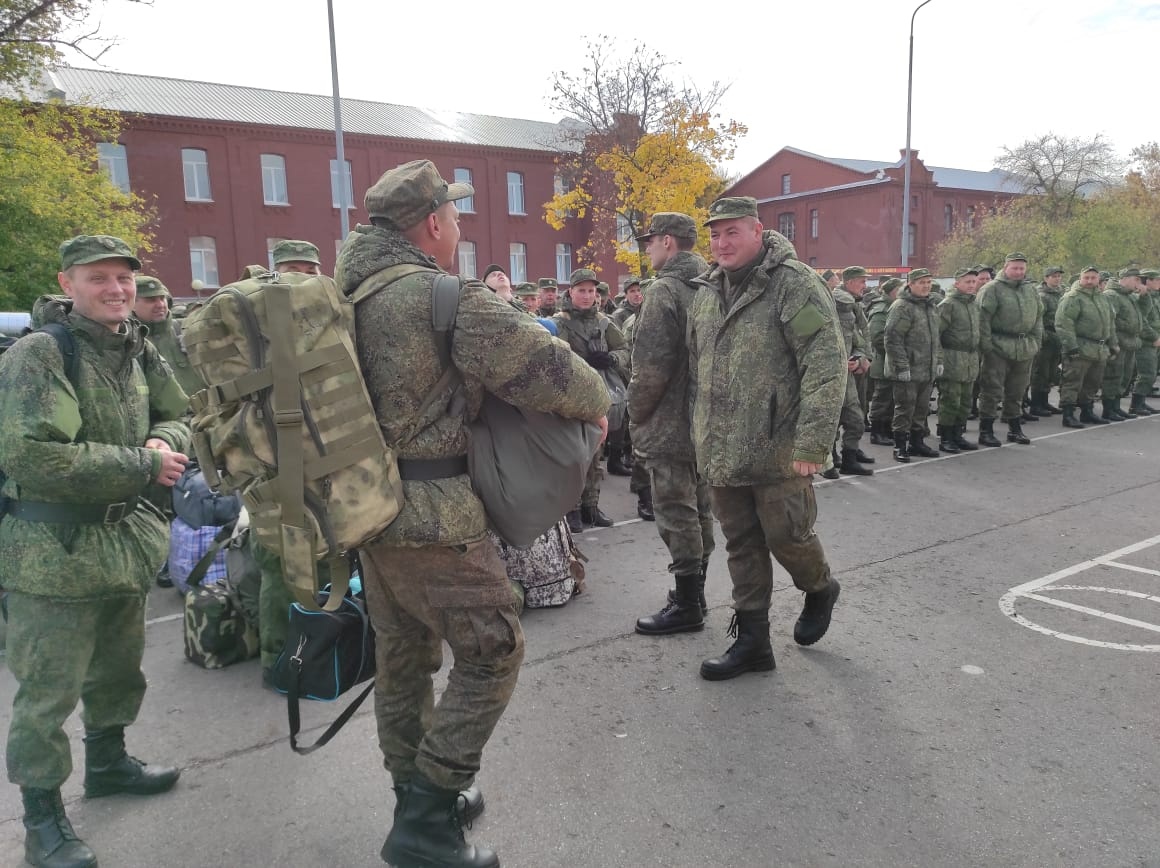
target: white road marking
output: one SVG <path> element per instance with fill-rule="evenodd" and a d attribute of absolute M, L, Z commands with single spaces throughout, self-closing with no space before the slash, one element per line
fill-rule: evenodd
<path fill-rule="evenodd" d="M 984 669 L 978 666 L 968 664 L 961 667 L 961 671 L 970 675 L 980 675 L 984 674 Z"/>
<path fill-rule="evenodd" d="M 1160 571 L 1124 563 L 1106 561 L 1104 565 L 1117 568 L 1156 576 L 1160 576 Z"/>
<path fill-rule="evenodd" d="M 146 626 L 184 619 L 184 612 L 180 612 L 172 614 L 149 619 L 145 622 Z"/>

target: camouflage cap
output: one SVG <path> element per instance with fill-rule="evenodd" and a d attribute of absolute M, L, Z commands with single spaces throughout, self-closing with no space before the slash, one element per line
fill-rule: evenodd
<path fill-rule="evenodd" d="M 918 268 L 909 272 L 907 276 L 907 283 L 911 284 L 922 278 L 928 278 L 932 276 L 931 272 L 927 269 L 923 268 Z"/>
<path fill-rule="evenodd" d="M 141 262 L 134 254 L 126 242 L 119 238 L 106 235 L 79 235 L 60 244 L 61 271 L 65 271 L 74 266 L 115 258 L 127 259 L 135 272 L 141 270 Z"/>
<path fill-rule="evenodd" d="M 884 293 L 888 293 L 903 286 L 905 282 L 902 279 L 895 277 L 885 280 L 879 287 L 880 291 Z"/>
<path fill-rule="evenodd" d="M 570 276 L 569 281 L 570 285 L 574 286 L 578 283 L 587 281 L 599 284 L 599 278 L 594 270 L 587 268 L 580 268 L 573 271 Z"/>
<path fill-rule="evenodd" d="M 520 297 L 530 297 L 539 295 L 539 291 L 536 285 L 529 282 L 523 282 L 518 285 L 515 290 L 515 294 Z"/>
<path fill-rule="evenodd" d="M 274 266 L 288 262 L 303 262 L 312 263 L 321 266 L 318 248 L 310 242 L 298 240 L 284 240 L 277 243 L 271 251 Z"/>
<path fill-rule="evenodd" d="M 141 275 L 135 277 L 138 298 L 168 297 L 170 293 L 163 283 L 158 278 Z"/>
<path fill-rule="evenodd" d="M 709 215 L 704 224 L 709 225 L 716 221 L 734 219 L 745 217 L 758 217 L 757 200 L 752 197 L 722 197 L 713 202 L 709 209 Z"/>
<path fill-rule="evenodd" d="M 1025 254 L 1018 252 L 1009 253 L 1005 258 L 1005 262 L 1012 262 L 1021 261 L 1025 263 L 1028 261 Z"/>
<path fill-rule="evenodd" d="M 1149 280 L 1160 279 L 1160 270 L 1154 269 L 1140 270 L 1140 277 Z"/>
<path fill-rule="evenodd" d="M 1140 276 L 1140 269 L 1135 267 L 1126 267 L 1128 268 L 1121 269 L 1118 274 L 1119 278 L 1137 277 Z"/>
<path fill-rule="evenodd" d="M 447 183 L 430 160 L 413 160 L 385 172 L 365 194 L 364 203 L 369 216 L 387 223 L 390 228 L 404 230 L 414 226 L 447 202 L 461 199 L 474 195 L 474 189 L 469 183 Z"/>
<path fill-rule="evenodd" d="M 646 232 L 636 237 L 639 242 L 657 235 L 668 235 L 678 238 L 694 241 L 697 237 L 697 228 L 693 218 L 685 214 L 677 212 L 659 212 L 654 214 Z"/>
<path fill-rule="evenodd" d="M 821 273 L 822 280 L 828 281 L 835 276 L 835 272 L 831 269 L 827 269 Z"/>
<path fill-rule="evenodd" d="M 1105 281 L 1111 279 L 1111 273 L 1107 271 L 1099 271 L 1100 281 Z"/>
<path fill-rule="evenodd" d="M 544 278 L 539 278 L 537 282 L 539 290 L 550 289 L 555 290 L 559 288 L 556 279 L 546 277 Z"/>
<path fill-rule="evenodd" d="M 993 266 L 986 264 L 980 264 L 973 267 L 977 273 L 981 274 L 985 272 L 992 275 L 995 273 L 995 269 Z"/>
<path fill-rule="evenodd" d="M 1052 266 L 1045 270 L 1044 275 L 1046 277 L 1048 277 L 1059 274 L 1061 275 L 1065 273 L 1065 269 L 1060 266 Z"/>
<path fill-rule="evenodd" d="M 1100 273 L 1098 268 L 1094 265 L 1090 265 L 1083 268 L 1080 273 L 1082 274 L 1084 273 L 1093 272 Z"/>
<path fill-rule="evenodd" d="M 961 268 L 955 272 L 953 276 L 957 280 L 968 275 L 978 275 L 978 270 L 974 268 Z"/>
<path fill-rule="evenodd" d="M 608 283 L 603 281 L 599 281 L 597 285 L 597 290 L 599 294 L 604 295 L 608 295 L 610 291 L 610 287 Z"/>
<path fill-rule="evenodd" d="M 868 276 L 869 272 L 867 269 L 861 266 L 850 266 L 842 270 L 841 276 L 843 281 L 846 281 Z"/>
<path fill-rule="evenodd" d="M 629 287 L 635 286 L 641 286 L 641 278 L 634 276 L 629 276 L 622 285 L 622 292 L 626 292 Z"/>

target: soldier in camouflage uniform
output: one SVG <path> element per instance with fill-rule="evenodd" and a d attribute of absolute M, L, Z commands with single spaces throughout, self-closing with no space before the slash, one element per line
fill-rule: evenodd
<path fill-rule="evenodd" d="M 516 287 L 515 294 L 520 303 L 529 315 L 536 316 L 535 312 L 538 307 L 538 299 L 539 291 L 535 284 L 528 282 L 523 282 Z"/>
<path fill-rule="evenodd" d="M 118 793 L 153 794 L 169 790 L 180 776 L 177 768 L 147 765 L 125 753 L 124 728 L 135 721 L 147 686 L 140 666 L 145 646 L 145 595 L 167 554 L 167 521 L 149 498 L 156 485 L 172 487 L 187 464 L 188 428 L 179 421 L 189 401 L 162 357 L 145 338 L 145 331 L 132 316 L 140 263 L 123 240 L 101 235 L 76 237 L 62 244 L 59 283 L 67 298 L 44 296 L 35 304 L 33 324 L 56 323 L 70 334 L 79 360 L 74 382 L 55 338 L 39 332 L 17 341 L 0 360 L 0 464 L 6 476 L 2 494 L 8 499 L 0 523 L 0 584 L 8 590 L 7 663 L 18 684 L 7 742 L 7 776 L 21 788 L 24 805 L 25 859 L 38 866 L 96 866 L 96 856 L 73 832 L 62 805 L 60 788 L 72 770 L 71 750 L 63 725 L 80 700 L 85 731 L 85 793 L 89 798 Z"/>
<path fill-rule="evenodd" d="M 137 300 L 133 309 L 137 319 L 147 327 L 148 340 L 154 345 L 168 364 L 185 393 L 191 396 L 204 388 L 204 383 L 192 366 L 181 344 L 170 309 L 171 295 L 163 283 L 156 277 L 136 275 Z"/>
<path fill-rule="evenodd" d="M 271 256 L 274 269 L 277 273 L 298 273 L 316 275 L 321 274 L 321 265 L 318 247 L 309 242 L 298 240 L 284 240 L 277 243 L 271 252 Z"/>
<path fill-rule="evenodd" d="M 1063 366 L 1060 393 L 1063 426 L 1069 428 L 1083 428 L 1086 424 L 1110 424 L 1093 413 L 1093 398 L 1101 385 L 1107 360 L 1119 352 L 1115 326 L 1115 314 L 1110 304 L 1099 290 L 1099 270 L 1094 266 L 1088 266 L 1060 301 L 1055 316 L 1056 333 L 1060 342 Z M 1082 409 L 1078 421 L 1074 415 L 1077 405 Z"/>
<path fill-rule="evenodd" d="M 598 295 L 598 280 L 595 272 L 587 267 L 573 270 L 570 276 L 569 308 L 553 317 L 561 339 L 567 342 L 573 351 L 597 371 L 611 371 L 623 380 L 628 380 L 630 359 L 627 343 L 621 332 L 608 316 L 599 310 Z M 567 518 L 571 530 L 575 533 L 582 532 L 585 526 L 610 527 L 614 522 L 599 509 L 601 472 L 599 452 L 592 460 L 579 507 L 569 512 Z"/>
<path fill-rule="evenodd" d="M 1008 424 L 1007 442 L 1029 445 L 1031 440 L 1022 432 L 1022 398 L 1029 385 L 1031 366 L 1042 342 L 1043 329 L 1042 304 L 1034 284 L 1026 279 L 1027 259 L 1022 253 L 1013 253 L 1007 256 L 1002 274 L 982 287 L 976 301 L 980 317 L 980 347 L 982 358 L 980 378 L 980 424 L 979 445 L 993 447 L 1002 445 L 994 435 L 993 426 L 998 415 Z"/>
<path fill-rule="evenodd" d="M 1140 276 L 1143 289 L 1135 300 L 1140 310 L 1143 325 L 1141 346 L 1137 352 L 1136 362 L 1137 374 L 1133 388 L 1131 409 L 1139 415 L 1151 415 L 1158 412 L 1145 402 L 1150 395 L 1157 375 L 1158 351 L 1160 347 L 1160 298 L 1157 294 L 1160 290 L 1160 270 L 1142 270 Z"/>
<path fill-rule="evenodd" d="M 538 315 L 542 317 L 552 317 L 558 312 L 558 285 L 556 280 L 552 278 L 540 278 L 537 283 L 538 293 Z"/>
<path fill-rule="evenodd" d="M 1038 290 L 1043 307 L 1043 343 L 1033 363 L 1030 385 L 1030 404 L 1029 411 L 1032 415 L 1043 417 L 1058 413 L 1060 409 L 1049 404 L 1049 394 L 1052 387 L 1059 384 L 1059 370 L 1061 359 L 1059 342 L 1055 332 L 1055 314 L 1063 293 L 1062 284 L 1064 269 L 1058 265 L 1045 270 L 1044 279 Z"/>
<path fill-rule="evenodd" d="M 707 485 L 697 470 L 689 413 L 690 391 L 689 355 L 686 339 L 689 306 L 698 289 L 691 282 L 708 269 L 705 260 L 693 251 L 698 236 L 694 219 L 682 213 L 662 212 L 654 214 L 646 233 L 636 240 L 643 241 L 657 278 L 650 283 L 634 328 L 629 398 L 634 448 L 648 468 L 658 532 L 669 550 L 676 587 L 669 602 L 659 613 L 638 619 L 635 630 L 643 634 L 664 634 L 701 630 L 707 608 L 704 591 L 708 560 L 714 548 L 713 522 Z"/>
<path fill-rule="evenodd" d="M 643 301 L 643 296 L 640 279 L 630 278 L 624 286 L 624 298 L 620 306 L 612 315 L 613 322 L 623 330 L 624 323 L 627 319 L 640 311 Z"/>
<path fill-rule="evenodd" d="M 608 393 L 600 377 L 534 320 L 516 312 L 478 281 L 466 280 L 461 291 L 447 362 L 443 360 L 432 327 L 432 288 L 437 276 L 454 263 L 460 234 L 455 200 L 474 194 L 470 185 L 446 183 L 429 160 L 416 160 L 387 171 L 366 193 L 365 206 L 373 225 L 356 227 L 340 253 L 335 281 L 347 296 L 377 284 L 381 287 L 358 304 L 355 320 L 360 365 L 386 441 L 398 450 L 405 502 L 397 518 L 377 540 L 361 549 L 363 580 L 377 645 L 375 703 L 380 746 L 398 798 L 394 823 L 381 853 L 392 865 L 433 864 L 455 868 L 494 868 L 500 864 L 492 851 L 463 843 L 459 791 L 472 782 L 480 766 L 481 754 L 515 687 L 525 647 L 513 593 L 497 548 L 486 538 L 487 516 L 467 474 L 467 424 L 477 416 L 485 389 L 513 405 L 606 424 Z M 440 668 L 444 640 L 455 657 L 446 688 L 436 706 L 431 675 Z M 448 362 L 458 371 L 419 419 L 425 396 L 441 381 Z M 383 272 L 395 265 L 419 265 L 421 270 L 398 278 Z"/>
<path fill-rule="evenodd" d="M 711 204 L 708 221 L 715 266 L 695 282 L 701 286 L 689 310 L 690 367 L 694 384 L 693 431 L 699 469 L 710 486 L 711 505 L 725 535 L 735 612 L 730 632 L 738 639 L 722 656 L 702 662 L 701 676 L 714 681 L 774 668 L 768 617 L 772 591 L 771 552 L 805 594 L 805 605 L 793 633 L 798 644 L 814 644 L 827 632 L 839 590 L 813 526 L 817 510 L 811 476 L 826 465 L 845 392 L 846 352 L 831 293 L 816 273 L 798 260 L 790 242 L 777 232 L 763 231 L 753 197 L 726 197 Z"/>
<path fill-rule="evenodd" d="M 869 467 L 875 460 L 860 449 L 861 438 L 865 430 L 865 418 L 862 406 L 862 398 L 865 391 L 865 378 L 873 361 L 867 335 L 867 322 L 861 302 L 869 272 L 861 266 L 849 266 L 842 271 L 842 281 L 832 292 L 846 346 L 848 373 L 845 398 L 840 416 L 841 448 L 840 473 L 855 475 L 873 475 L 873 470 Z"/>
<path fill-rule="evenodd" d="M 957 270 L 952 290 L 937 307 L 939 318 L 939 338 L 942 349 L 944 370 L 939 380 L 939 405 L 938 420 L 940 441 L 939 450 L 953 454 L 964 450 L 975 451 L 979 446 L 966 440 L 964 436 L 971 403 L 971 389 L 979 375 L 979 315 L 975 300 L 978 276 L 975 268 Z"/>
<path fill-rule="evenodd" d="M 894 410 L 893 381 L 884 377 L 885 359 L 885 328 L 890 307 L 905 283 L 900 278 L 889 278 L 866 295 L 867 336 L 871 347 L 872 359 L 868 374 L 869 408 L 871 443 L 875 445 L 893 445 L 892 424 Z"/>
<path fill-rule="evenodd" d="M 910 272 L 906 286 L 892 305 L 887 319 L 884 338 L 886 353 L 884 375 L 894 381 L 894 414 L 892 425 L 895 459 L 904 463 L 910 461 L 910 456 L 937 457 L 938 452 L 925 445 L 924 439 L 926 419 L 933 384 L 943 372 L 942 351 L 939 341 L 939 316 L 930 292 L 932 282 L 929 270 L 920 268 Z"/>
<path fill-rule="evenodd" d="M 1137 416 L 1130 408 L 1126 414 L 1121 407 L 1121 398 L 1130 392 L 1130 387 L 1135 371 L 1135 355 L 1142 342 L 1141 337 L 1144 325 L 1139 308 L 1133 299 L 1140 289 L 1139 269 L 1132 267 L 1120 270 L 1118 278 L 1111 278 L 1103 292 L 1104 296 L 1110 303 L 1115 315 L 1115 328 L 1119 351 L 1106 365 L 1102 387 L 1102 418 L 1113 423 Z"/>
<path fill-rule="evenodd" d="M 619 476 L 633 476 L 633 463 L 627 417 L 625 424 L 621 429 L 609 433 L 606 469 L 609 474 Z M 640 308 L 643 299 L 640 280 L 632 277 L 625 285 L 623 299 L 610 318 L 624 334 L 624 323 L 631 317 L 635 317 Z M 632 347 L 625 334 L 627 346 Z"/>
<path fill-rule="evenodd" d="M 494 264 L 488 266 L 484 273 L 483 281 L 486 286 L 513 309 L 522 313 L 527 313 L 526 307 L 515 297 L 512 285 L 508 276 L 501 266 Z"/>
<path fill-rule="evenodd" d="M 645 459 L 633 456 L 630 464 L 631 470 L 629 482 L 629 491 L 638 497 L 637 510 L 638 516 L 645 521 L 656 521 L 653 506 L 651 485 Z M 635 329 L 639 318 L 638 314 L 633 314 L 625 320 L 622 329 L 631 357 L 635 334 Z M 626 443 L 625 447 L 626 457 L 632 450 L 630 431 L 626 431 Z M 632 421 L 629 417 L 629 428 Z"/>
<path fill-rule="evenodd" d="M 606 315 L 610 317 L 616 312 L 617 308 L 615 301 L 610 298 L 610 287 L 608 283 L 603 281 L 597 281 L 598 306 L 598 310 Z"/>

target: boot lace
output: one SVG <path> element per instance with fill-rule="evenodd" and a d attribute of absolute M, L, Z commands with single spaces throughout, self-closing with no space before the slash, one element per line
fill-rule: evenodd
<path fill-rule="evenodd" d="M 459 793 L 451 809 L 451 817 L 459 840 L 461 844 L 465 843 L 464 828 L 469 830 L 472 829 L 473 824 L 469 814 L 469 808 L 467 798 L 461 793 Z"/>
<path fill-rule="evenodd" d="M 49 802 L 55 824 L 62 840 L 72 842 L 79 840 L 67 817 L 60 792 L 58 789 L 51 796 Z"/>

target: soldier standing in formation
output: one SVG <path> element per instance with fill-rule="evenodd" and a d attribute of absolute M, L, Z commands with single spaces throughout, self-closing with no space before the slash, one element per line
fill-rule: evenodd
<path fill-rule="evenodd" d="M 934 382 L 943 372 L 941 347 L 939 343 L 939 319 L 935 304 L 930 296 L 932 280 L 929 270 L 920 268 L 909 272 L 908 282 L 890 308 L 885 328 L 884 340 L 886 353 L 884 376 L 894 381 L 894 412 L 892 427 L 895 460 L 906 463 L 912 454 L 922 457 L 937 457 L 937 451 L 924 444 L 926 418 Z"/>
<path fill-rule="evenodd" d="M 1102 384 L 1106 362 L 1119 351 L 1114 324 L 1115 316 L 1110 304 L 1099 290 L 1099 270 L 1094 266 L 1088 266 L 1060 301 L 1056 311 L 1055 324 L 1062 357 L 1062 374 L 1060 392 L 1063 426 L 1069 428 L 1083 428 L 1086 424 L 1109 424 L 1093 412 L 1094 397 Z M 1080 419 L 1075 419 L 1076 406 L 1081 408 Z"/>
<path fill-rule="evenodd" d="M 894 382 L 885 377 L 885 328 L 890 308 L 904 284 L 900 278 L 890 278 L 866 294 L 867 335 L 873 357 L 868 374 L 869 412 L 871 443 L 875 445 L 893 445 L 892 425 L 894 396 L 893 392 Z"/>
<path fill-rule="evenodd" d="M 182 347 L 170 309 L 171 296 L 164 284 L 156 277 L 136 275 L 137 299 L 134 309 L 137 319 L 146 326 L 148 338 L 165 359 L 185 393 L 190 397 L 204 388 L 204 382 L 194 369 Z"/>
<path fill-rule="evenodd" d="M 1126 414 L 1121 407 L 1121 398 L 1130 392 L 1130 387 L 1135 370 L 1135 355 L 1141 344 L 1141 335 L 1144 326 L 1139 307 L 1133 300 L 1140 287 L 1139 268 L 1130 267 L 1120 270 L 1118 278 L 1110 278 L 1103 293 L 1110 304 L 1115 316 L 1115 330 L 1119 351 L 1108 362 L 1105 368 L 1102 390 L 1102 418 L 1110 422 L 1122 421 L 1137 416 L 1131 409 Z"/>
<path fill-rule="evenodd" d="M 552 278 L 540 278 L 537 283 L 538 293 L 538 314 L 542 317 L 550 317 L 558 313 L 557 303 L 558 285 L 556 280 Z"/>
<path fill-rule="evenodd" d="M 1039 296 L 1043 306 L 1043 342 L 1033 364 L 1030 385 L 1030 415 L 1046 417 L 1061 411 L 1049 403 L 1049 394 L 1052 387 L 1059 384 L 1059 370 L 1061 359 L 1059 340 L 1055 332 L 1055 314 L 1063 292 L 1061 288 L 1064 269 L 1058 265 L 1046 269 L 1043 283 L 1039 286 Z"/>
<path fill-rule="evenodd" d="M 845 396 L 840 414 L 841 442 L 840 473 L 855 475 L 873 475 L 873 470 L 868 466 L 876 460 L 859 448 L 865 429 L 865 417 L 863 409 L 863 397 L 865 390 L 865 376 L 871 367 L 871 350 L 868 343 L 866 317 L 861 303 L 869 271 L 859 266 L 850 266 L 843 270 L 841 283 L 832 292 L 846 348 L 848 373 Z"/>
<path fill-rule="evenodd" d="M 942 348 L 943 372 L 938 382 L 939 394 L 938 418 L 939 450 L 953 454 L 965 450 L 973 451 L 979 448 L 964 437 L 971 401 L 971 390 L 980 372 L 979 349 L 979 313 L 975 301 L 978 277 L 975 269 L 963 269 L 955 273 L 955 281 L 945 300 L 938 304 L 940 344 Z"/>
<path fill-rule="evenodd" d="M 1137 372 L 1132 394 L 1131 409 L 1138 415 L 1151 415 L 1158 412 L 1146 403 L 1156 379 L 1158 363 L 1158 348 L 1160 348 L 1160 300 L 1157 295 L 1160 290 L 1160 270 L 1145 270 L 1140 273 L 1142 288 L 1136 299 L 1137 304 L 1140 309 L 1143 326 L 1141 347 L 1137 352 L 1136 364 Z"/>

